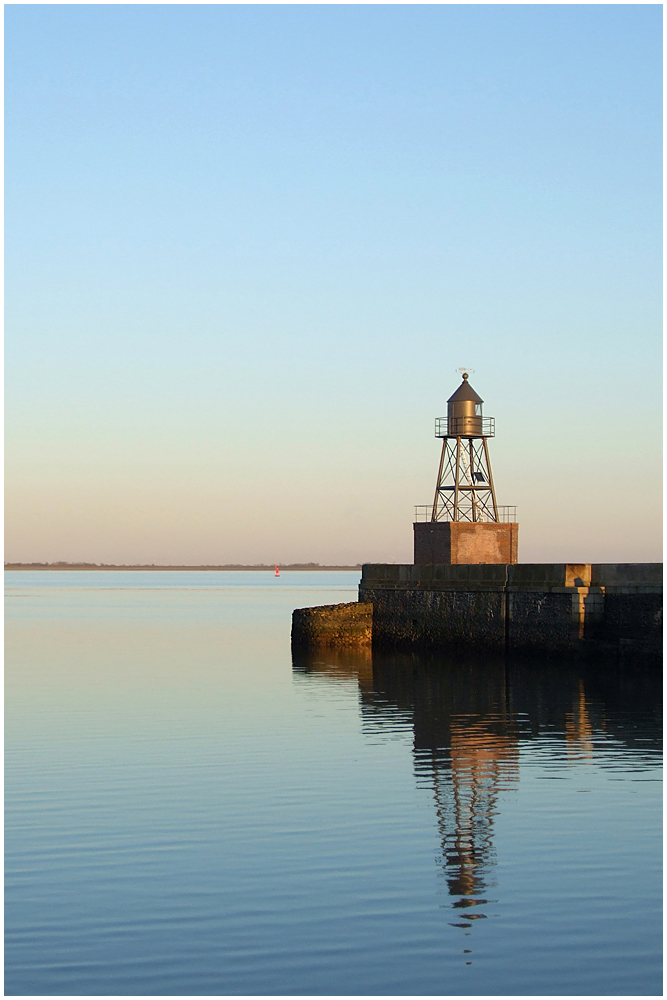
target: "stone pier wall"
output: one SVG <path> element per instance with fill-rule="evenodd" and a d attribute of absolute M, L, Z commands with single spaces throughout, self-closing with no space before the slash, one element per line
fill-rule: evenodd
<path fill-rule="evenodd" d="M 622 648 L 653 655 L 661 652 L 662 634 L 662 564 L 617 564 L 395 565 L 365 564 L 359 591 L 359 602 L 373 604 L 373 643 L 381 648 L 444 647 L 463 649 L 486 649 L 542 653 L 599 652 Z"/>
<path fill-rule="evenodd" d="M 448 648 L 454 650 L 488 650 L 496 653 L 527 652 L 543 655 L 582 654 L 602 655 L 616 651 L 659 659 L 662 649 L 662 564 L 530 564 L 406 565 L 368 564 L 363 567 L 358 603 L 295 610 L 293 617 L 292 642 L 301 647 L 323 645 L 333 647 L 368 645 L 386 649 Z"/>

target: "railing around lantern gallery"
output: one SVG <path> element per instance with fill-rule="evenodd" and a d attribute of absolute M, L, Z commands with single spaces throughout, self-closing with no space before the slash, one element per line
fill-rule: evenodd
<path fill-rule="evenodd" d="M 491 511 L 478 509 L 476 523 L 516 523 L 517 506 L 502 505 L 497 507 L 498 516 L 495 522 Z M 415 506 L 415 521 L 420 522 L 433 521 L 433 505 Z M 460 520 L 473 521 L 469 498 L 466 503 L 466 510 L 460 512 Z M 442 521 L 451 520 L 443 507 L 438 507 L 439 516 L 435 520 Z"/>
<path fill-rule="evenodd" d="M 451 418 L 443 417 L 435 419 L 435 437 L 441 438 L 448 437 L 495 437 L 495 417 L 468 416 Z"/>

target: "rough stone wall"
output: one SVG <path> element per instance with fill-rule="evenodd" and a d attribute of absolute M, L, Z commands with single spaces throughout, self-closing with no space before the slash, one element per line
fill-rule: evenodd
<path fill-rule="evenodd" d="M 350 603 L 299 609 L 294 610 L 292 617 L 292 644 L 296 647 L 327 646 L 343 647 L 350 646 L 370 645 L 372 640 L 373 608 L 371 604 L 354 602 Z"/>
<path fill-rule="evenodd" d="M 384 590 L 364 590 L 361 601 L 373 604 L 373 644 L 380 648 L 406 649 L 416 646 L 425 648 L 443 646 L 460 649 L 495 648 L 502 651 L 505 645 L 505 626 L 504 622 L 505 602 L 503 593 L 490 591 Z"/>
<path fill-rule="evenodd" d="M 626 654 L 659 654 L 662 650 L 662 604 L 663 565 L 654 563 L 634 564 L 592 564 L 591 569 L 591 582 L 598 587 L 602 595 L 603 614 L 587 616 L 585 632 L 585 639 L 606 649 L 619 648 Z"/>
<path fill-rule="evenodd" d="M 574 592 L 567 593 L 565 587 L 559 592 L 508 592 L 507 597 L 508 604 L 507 645 L 508 650 L 542 652 L 570 652 L 580 646 L 583 636 L 583 611 L 579 588 L 572 588 Z"/>
<path fill-rule="evenodd" d="M 661 594 L 621 593 L 604 594 L 604 615 L 586 624 L 586 639 L 609 646 L 618 646 L 625 647 L 626 651 L 659 651 L 662 647 L 662 608 L 663 602 Z"/>

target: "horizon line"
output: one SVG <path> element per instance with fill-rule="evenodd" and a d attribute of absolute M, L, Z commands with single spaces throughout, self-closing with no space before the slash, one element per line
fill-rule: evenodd
<path fill-rule="evenodd" d="M 231 564 L 115 564 L 59 561 L 54 563 L 42 562 L 8 562 L 3 565 L 5 570 L 14 570 L 35 568 L 53 570 L 210 570 L 245 570 L 268 571 L 276 568 L 286 570 L 326 570 L 361 569 L 363 564 L 321 564 L 312 562 L 284 564 L 283 563 Z"/>

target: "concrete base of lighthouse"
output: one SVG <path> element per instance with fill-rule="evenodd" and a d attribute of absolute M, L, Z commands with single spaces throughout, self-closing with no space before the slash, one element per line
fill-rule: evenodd
<path fill-rule="evenodd" d="M 449 564 L 516 564 L 518 560 L 518 523 L 482 523 L 441 521 L 443 522 L 414 522 L 414 565 Z"/>

